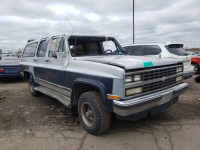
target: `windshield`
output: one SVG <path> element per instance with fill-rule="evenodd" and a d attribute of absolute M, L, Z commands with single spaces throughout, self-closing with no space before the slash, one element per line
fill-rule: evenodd
<path fill-rule="evenodd" d="M 173 54 L 180 56 L 187 56 L 188 55 L 187 51 L 185 51 L 182 44 L 173 44 L 171 45 L 165 46 L 168 51 Z"/>
<path fill-rule="evenodd" d="M 105 55 L 124 55 L 125 53 L 123 49 L 120 45 L 114 38 L 110 37 L 101 37 L 83 36 L 71 36 L 68 40 L 69 44 L 69 48 L 72 56 L 76 57 L 87 56 Z"/>

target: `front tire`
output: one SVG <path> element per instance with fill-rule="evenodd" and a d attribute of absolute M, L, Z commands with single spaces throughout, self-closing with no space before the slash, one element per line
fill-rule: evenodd
<path fill-rule="evenodd" d="M 110 113 L 106 110 L 104 109 L 101 97 L 99 93 L 94 91 L 90 91 L 85 93 L 80 96 L 78 104 L 78 112 L 80 120 L 82 124 L 86 131 L 94 135 L 98 135 L 103 133 L 109 129 L 111 121 L 111 117 Z"/>
<path fill-rule="evenodd" d="M 40 93 L 34 89 L 34 82 L 32 76 L 30 76 L 29 79 L 29 92 L 30 92 L 32 96 L 36 97 L 40 95 Z"/>

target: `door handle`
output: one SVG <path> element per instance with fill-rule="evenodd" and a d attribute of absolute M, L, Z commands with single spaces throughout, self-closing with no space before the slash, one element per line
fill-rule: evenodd
<path fill-rule="evenodd" d="M 35 62 L 39 61 L 37 60 L 39 59 L 34 59 Z"/>
<path fill-rule="evenodd" d="M 51 61 L 47 59 L 46 61 L 45 59 L 45 62 L 49 62 Z"/>

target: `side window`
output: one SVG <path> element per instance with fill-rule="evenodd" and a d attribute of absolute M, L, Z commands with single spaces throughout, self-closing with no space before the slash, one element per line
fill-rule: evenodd
<path fill-rule="evenodd" d="M 143 56 L 144 55 L 157 55 L 161 53 L 161 48 L 160 50 L 159 46 L 153 45 L 152 46 L 150 45 L 148 46 L 144 46 Z"/>
<path fill-rule="evenodd" d="M 130 55 L 141 56 L 143 51 L 143 46 L 127 46 L 129 47 L 125 47 L 125 49 L 128 55 Z"/>
<path fill-rule="evenodd" d="M 97 43 L 87 43 L 86 48 L 87 46 L 87 52 L 88 50 L 87 54 L 90 55 L 96 55 L 100 53 L 100 51 L 99 47 Z"/>
<path fill-rule="evenodd" d="M 168 51 L 173 54 L 180 56 L 187 56 L 188 55 L 187 51 L 185 51 L 182 44 L 173 44 L 171 45 L 165 46 Z"/>
<path fill-rule="evenodd" d="M 48 41 L 46 40 L 44 40 L 40 42 L 40 44 L 37 54 L 38 57 L 44 57 L 45 56 L 48 44 Z"/>
<path fill-rule="evenodd" d="M 84 45 L 78 44 L 74 45 L 70 45 L 70 49 L 73 56 L 77 56 L 86 55 L 86 53 L 83 46 Z"/>
<path fill-rule="evenodd" d="M 47 56 L 51 57 L 55 55 L 57 54 L 55 53 L 59 51 L 59 45 L 61 40 L 59 39 L 61 38 L 56 38 L 52 40 L 51 43 L 49 53 L 49 55 Z"/>
<path fill-rule="evenodd" d="M 66 51 L 66 47 L 65 38 L 62 37 L 60 41 L 58 52 L 65 52 Z"/>
<path fill-rule="evenodd" d="M 23 57 L 34 57 L 35 55 L 36 50 L 38 43 L 34 43 L 27 45 L 25 48 L 25 49 L 23 53 Z"/>

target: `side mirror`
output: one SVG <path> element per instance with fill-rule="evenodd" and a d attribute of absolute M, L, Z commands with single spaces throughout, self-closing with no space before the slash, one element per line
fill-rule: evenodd
<path fill-rule="evenodd" d="M 63 57 L 61 58 L 67 57 L 67 52 L 56 52 L 57 58 L 59 57 Z"/>
<path fill-rule="evenodd" d="M 56 52 L 56 57 L 57 55 L 56 59 L 57 58 L 59 62 L 62 61 L 64 61 L 67 56 L 67 52 Z"/>

